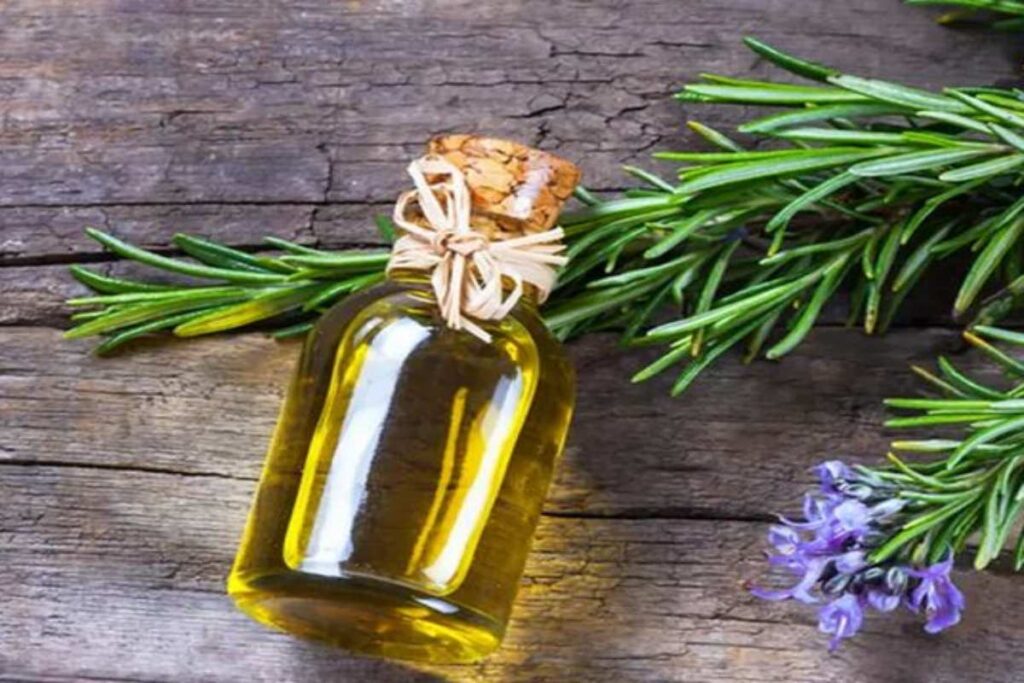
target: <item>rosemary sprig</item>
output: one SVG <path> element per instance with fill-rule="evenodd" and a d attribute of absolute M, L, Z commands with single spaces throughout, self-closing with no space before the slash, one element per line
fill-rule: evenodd
<path fill-rule="evenodd" d="M 769 565 L 786 570 L 790 586 L 777 589 L 758 585 L 751 589 L 756 596 L 770 600 L 793 600 L 818 603 L 820 630 L 832 634 L 831 647 L 856 634 L 868 611 L 890 612 L 904 605 L 924 618 L 926 631 L 934 634 L 958 623 L 967 600 L 953 582 L 952 570 L 956 556 L 973 553 L 975 569 L 982 570 L 1002 555 L 1012 539 L 1013 568 L 1024 569 L 1024 532 L 1020 525 L 1024 505 L 1024 365 L 1015 351 L 1024 345 L 1023 333 L 980 325 L 965 334 L 966 339 L 1012 377 L 1009 384 L 978 381 L 955 367 L 948 359 L 940 358 L 938 372 L 915 368 L 942 396 L 889 399 L 888 407 L 911 413 L 890 420 L 887 426 L 899 429 L 927 429 L 933 437 L 893 441 L 886 465 L 852 467 L 836 459 L 814 467 L 821 485 L 805 497 L 802 520 L 783 519 L 769 532 Z"/>
<path fill-rule="evenodd" d="M 902 429 L 955 428 L 959 436 L 893 441 L 889 467 L 872 469 L 876 476 L 897 486 L 901 497 L 911 502 L 914 514 L 874 555 L 879 561 L 899 554 L 935 562 L 947 553 L 959 553 L 975 539 L 974 567 L 982 570 L 1001 554 L 1011 531 L 1019 533 L 1014 552 L 1014 568 L 1024 568 L 1024 535 L 1017 524 L 1024 509 L 1024 364 L 1018 357 L 1000 347 L 1024 348 L 1024 333 L 979 325 L 964 334 L 965 339 L 1011 377 L 1010 385 L 1000 387 L 968 376 L 946 358 L 939 358 L 936 374 L 919 367 L 914 370 L 934 388 L 941 392 L 942 398 L 899 398 L 886 400 L 887 406 L 911 413 L 888 421 L 886 426 Z M 930 459 L 911 464 L 904 461 L 897 453 L 932 455 Z"/>
<path fill-rule="evenodd" d="M 564 218 L 565 230 L 586 240 L 564 275 L 569 292 L 547 314 L 563 335 L 623 324 L 627 330 L 646 330 L 628 337 L 633 343 L 662 345 L 664 353 L 634 377 L 640 381 L 674 366 L 682 366 L 673 391 L 685 390 L 699 369 L 740 340 L 746 340 L 748 357 L 779 358 L 798 346 L 841 286 L 853 292 L 851 313 L 869 333 L 886 329 L 904 298 L 933 263 L 962 253 L 970 256 L 953 309 L 956 316 L 979 315 L 987 322 L 998 318 L 1024 287 L 1019 239 L 1024 228 L 1024 203 L 1016 188 L 1024 177 L 1024 107 L 1017 91 L 982 88 L 949 89 L 936 93 L 846 74 L 789 55 L 749 38 L 750 49 L 786 70 L 813 81 L 809 86 L 707 75 L 678 94 L 680 101 L 784 108 L 744 123 L 738 130 L 772 143 L 768 148 L 748 151 L 721 133 L 695 122 L 690 127 L 722 151 L 658 153 L 656 157 L 682 163 L 674 182 L 633 171 L 645 184 L 624 198 L 592 206 Z M 651 297 L 676 300 L 680 316 L 651 326 L 657 312 L 647 306 Z M 980 307 L 980 296 L 1000 282 L 1000 295 Z"/>
<path fill-rule="evenodd" d="M 940 16 L 939 22 L 945 24 L 955 24 L 974 19 L 981 14 L 988 14 L 996 18 L 988 23 L 995 28 L 1005 30 L 1019 30 L 1024 29 L 1024 3 L 1019 0 L 904 0 L 907 4 L 920 6 L 933 5 L 958 8 Z"/>
<path fill-rule="evenodd" d="M 585 207 L 563 217 L 571 259 L 544 314 L 549 325 L 562 339 L 597 330 L 618 330 L 627 344 L 661 346 L 660 357 L 633 377 L 638 382 L 675 367 L 674 394 L 683 391 L 702 370 L 737 344 L 746 344 L 746 357 L 780 358 L 799 346 L 840 288 L 851 291 L 851 320 L 860 320 L 868 333 L 885 331 L 906 296 L 932 264 L 966 254 L 967 268 L 945 267 L 961 280 L 953 314 L 991 324 L 1024 292 L 1024 254 L 1017 246 L 1024 228 L 1024 203 L 1018 187 L 1024 179 L 1024 99 L 1016 89 L 960 88 L 934 92 L 851 75 L 795 57 L 751 38 L 746 41 L 751 50 L 791 73 L 812 81 L 805 85 L 707 75 L 678 94 L 680 101 L 703 104 L 723 103 L 775 109 L 739 126 L 757 145 L 748 147 L 696 121 L 688 126 L 717 148 L 717 152 L 667 151 L 655 156 L 681 164 L 672 181 L 641 169 L 625 168 L 642 186 L 604 202 L 583 189 L 578 196 Z M 113 334 L 104 351 L 139 333 L 171 328 L 182 334 L 201 334 L 272 319 L 294 333 L 328 303 L 381 277 L 385 253 L 323 252 L 272 240 L 289 254 L 276 258 L 256 256 L 181 235 L 174 242 L 203 266 L 145 253 L 94 231 L 90 234 L 126 258 L 212 280 L 210 287 L 159 290 L 137 300 L 93 298 L 75 303 L 101 305 L 70 335 Z M 76 269 L 76 275 L 92 287 L 100 282 Z"/>
<path fill-rule="evenodd" d="M 188 337 L 223 331 L 269 320 L 287 325 L 275 333 L 278 338 L 305 333 L 324 309 L 343 296 L 383 280 L 388 254 L 386 250 L 331 252 L 317 250 L 272 237 L 267 243 L 286 252 L 278 258 L 251 254 L 203 239 L 179 233 L 172 242 L 196 261 L 190 262 L 157 254 L 128 244 L 96 229 L 87 229 L 87 234 L 117 255 L 161 270 L 214 282 L 210 284 L 163 285 L 106 276 L 81 266 L 71 266 L 72 275 L 99 295 L 68 300 L 69 305 L 88 309 L 71 316 L 78 324 L 64 335 L 70 339 L 102 334 L 107 337 L 95 350 L 104 354 L 139 336 L 162 330 L 172 330 L 177 336 Z"/>

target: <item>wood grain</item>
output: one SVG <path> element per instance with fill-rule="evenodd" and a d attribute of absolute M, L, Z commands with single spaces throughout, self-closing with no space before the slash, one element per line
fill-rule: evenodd
<path fill-rule="evenodd" d="M 809 610 L 761 603 L 745 593 L 744 582 L 758 575 L 762 528 L 754 523 L 689 520 L 545 519 L 539 531 L 517 604 L 513 627 L 501 651 L 481 665 L 414 670 L 403 665 L 344 657 L 335 651 L 267 631 L 233 610 L 221 587 L 248 504 L 252 482 L 219 477 L 198 478 L 143 472 L 110 473 L 88 467 L 7 466 L 0 484 L 7 514 L 0 533 L 9 547 L 0 581 L 5 616 L 0 622 L 0 669 L 8 680 L 138 680 L 199 681 L 422 680 L 753 681 L 788 683 L 1011 681 L 1016 677 L 1005 668 L 1024 623 L 1024 599 L 1012 577 L 993 574 L 963 579 L 972 601 L 966 622 L 944 638 L 927 637 L 909 617 L 871 618 L 863 634 L 834 657 L 824 651 Z"/>
<path fill-rule="evenodd" d="M 144 245 L 167 250 L 176 231 L 196 232 L 255 249 L 267 233 L 325 247 L 375 244 L 371 220 L 407 184 L 401 168 L 431 134 L 444 131 L 482 132 L 520 139 L 581 163 L 588 186 L 607 191 L 624 186 L 620 163 L 648 164 L 650 151 L 697 145 L 680 124 L 688 115 L 725 129 L 747 115 L 741 108 L 682 106 L 667 96 L 702 71 L 758 76 L 779 75 L 739 46 L 744 33 L 851 71 L 929 86 L 1018 82 L 1021 51 L 1016 37 L 933 26 L 928 12 L 890 0 L 799 2 L 795 0 L 585 0 L 520 2 L 356 0 L 350 2 L 207 0 L 13 0 L 0 4 L 0 552 L 0 681 L 526 681 L 1015 682 L 1023 678 L 1015 645 L 1024 626 L 1024 595 L 1018 578 L 1005 573 L 959 574 L 970 604 L 964 624 L 940 638 L 927 638 L 910 618 L 872 618 L 859 640 L 828 656 L 809 609 L 758 603 L 743 588 L 758 572 L 766 522 L 774 512 L 791 510 L 810 478 L 806 468 L 823 456 L 878 457 L 889 436 L 879 431 L 881 397 L 917 390 L 905 365 L 958 349 L 955 330 L 941 327 L 950 287 L 942 279 L 924 287 L 893 335 L 879 340 L 834 327 L 823 328 L 785 363 L 720 363 L 679 401 L 666 398 L 669 379 L 634 387 L 626 379 L 645 357 L 617 350 L 609 337 L 589 337 L 570 348 L 582 379 L 572 440 L 548 501 L 507 644 L 481 666 L 420 669 L 356 658 L 264 630 L 232 610 L 222 587 L 296 347 L 253 334 L 176 343 L 146 342 L 113 360 L 94 359 L 86 342 L 64 342 L 65 298 L 80 292 L 63 267 L 80 259 L 112 272 L 132 272 L 84 238 L 80 228 L 92 224 Z"/>
<path fill-rule="evenodd" d="M 226 220 L 207 222 L 208 229 L 229 240 L 250 243 L 260 233 L 295 229 L 295 216 L 235 231 L 231 205 L 245 205 L 249 211 L 305 212 L 298 225 L 313 224 L 316 207 L 346 205 L 366 219 L 408 184 L 401 168 L 432 134 L 445 130 L 487 132 L 543 147 L 582 164 L 586 184 L 595 189 L 623 187 L 622 163 L 648 163 L 651 150 L 697 144 L 680 124 L 686 115 L 726 127 L 744 115 L 740 108 L 683 106 L 666 96 L 703 71 L 780 76 L 741 46 L 740 37 L 748 33 L 839 67 L 935 87 L 950 85 L 950 76 L 965 84 L 988 84 L 1014 75 L 1013 39 L 976 32 L 951 32 L 933 25 L 925 12 L 884 0 L 826 3 L 701 0 L 683 5 L 667 0 L 636 3 L 532 0 L 514 3 L 292 2 L 285 6 L 235 1 L 180 3 L 164 0 L 95 0 L 70 6 L 55 0 L 15 0 L 0 6 L 0 205 L 33 211 L 0 211 L 0 253 L 24 257 L 62 253 L 79 241 L 65 226 L 106 220 L 120 235 L 149 243 L 167 239 L 183 218 L 163 205 L 210 205 L 201 211 L 223 211 Z M 17 227 L 26 221 L 37 221 L 37 231 Z"/>
<path fill-rule="evenodd" d="M 627 378 L 644 363 L 645 355 L 617 350 L 610 336 L 592 336 L 569 346 L 580 377 L 577 411 L 567 453 L 547 509 L 554 514 L 689 516 L 765 519 L 798 503 L 799 484 L 810 482 L 809 466 L 826 456 L 878 458 L 884 454 L 881 399 L 889 394 L 915 394 L 919 387 L 906 366 L 911 360 L 927 363 L 940 351 L 957 351 L 958 334 L 946 329 L 908 330 L 873 339 L 851 330 L 828 328 L 816 331 L 805 346 L 781 363 L 757 362 L 747 367 L 728 357 L 680 399 L 667 397 L 671 378 L 633 386 Z M 227 477 L 255 481 L 298 344 L 275 342 L 257 334 L 146 344 L 111 360 L 89 355 L 90 341 L 62 342 L 58 330 L 0 327 L 0 454 L 15 462 L 161 471 L 189 477 Z M 964 367 L 977 365 L 980 359 L 969 357 Z"/>

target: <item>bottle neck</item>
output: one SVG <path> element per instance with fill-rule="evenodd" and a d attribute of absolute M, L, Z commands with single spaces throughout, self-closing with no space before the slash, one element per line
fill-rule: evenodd
<path fill-rule="evenodd" d="M 430 289 L 430 275 L 422 271 L 402 269 L 398 269 L 389 272 L 387 277 L 389 281 L 408 286 Z M 536 287 L 528 283 L 523 283 L 520 302 L 535 308 L 539 305 L 539 293 Z M 503 291 L 507 294 L 514 289 L 514 283 L 503 277 Z"/>

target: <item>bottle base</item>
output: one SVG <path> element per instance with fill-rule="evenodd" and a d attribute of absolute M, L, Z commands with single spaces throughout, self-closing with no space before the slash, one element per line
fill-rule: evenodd
<path fill-rule="evenodd" d="M 503 625 L 482 615 L 440 598 L 389 582 L 365 578 L 325 577 L 294 571 L 248 577 L 232 574 L 228 582 L 228 592 L 239 609 L 260 623 L 303 637 L 321 641 L 362 654 L 427 663 L 468 663 L 478 661 L 496 649 L 503 635 Z"/>

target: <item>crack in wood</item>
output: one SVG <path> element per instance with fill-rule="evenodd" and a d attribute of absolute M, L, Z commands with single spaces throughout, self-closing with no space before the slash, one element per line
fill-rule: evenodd
<path fill-rule="evenodd" d="M 224 479 L 247 482 L 258 482 L 258 477 L 247 477 L 234 475 L 221 472 L 196 470 L 180 470 L 162 467 L 106 462 L 85 462 L 50 460 L 33 460 L 21 458 L 0 457 L 0 468 L 11 467 L 54 468 L 59 469 L 68 468 L 117 472 L 125 472 L 183 477 L 209 478 Z"/>
<path fill-rule="evenodd" d="M 597 512 L 578 511 L 544 510 L 541 515 L 553 518 L 587 520 L 709 520 L 758 523 L 771 522 L 776 518 L 768 515 L 747 515 L 719 512 L 709 509 L 675 506 L 671 507 L 649 507 Z M 213 471 L 186 470 L 118 463 L 94 463 L 52 460 L 33 460 L 21 458 L 0 457 L 0 467 L 15 467 L 94 470 L 190 478 L 212 478 L 254 483 L 258 481 L 258 477 L 247 477 Z"/>
<path fill-rule="evenodd" d="M 548 517 L 567 519 L 603 519 L 626 520 L 661 520 L 724 521 L 762 523 L 777 521 L 777 516 L 764 514 L 744 514 L 697 507 L 679 506 L 640 507 L 621 510 L 598 512 L 558 510 L 546 510 L 543 514 Z"/>

